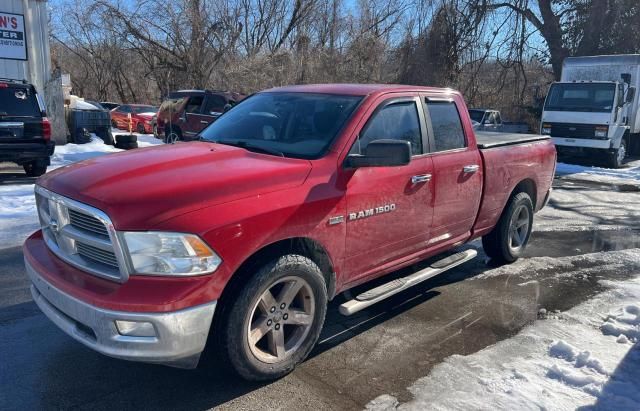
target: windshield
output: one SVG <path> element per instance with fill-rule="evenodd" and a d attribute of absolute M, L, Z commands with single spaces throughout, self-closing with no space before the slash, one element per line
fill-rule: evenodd
<path fill-rule="evenodd" d="M 150 106 L 132 106 L 132 111 L 137 114 L 144 113 L 151 113 L 151 112 L 155 113 L 158 111 L 158 107 Z"/>
<path fill-rule="evenodd" d="M 288 157 L 312 159 L 320 157 L 328 148 L 345 122 L 350 116 L 362 98 L 358 96 L 349 96 L 325 94 L 299 93 L 261 93 L 245 100 L 226 113 L 200 134 L 202 140 L 256 148 L 264 152 L 279 153 Z"/>
<path fill-rule="evenodd" d="M 40 109 L 37 103 L 36 97 L 29 87 L 17 86 L 19 87 L 0 87 L 0 115 L 5 116 L 30 117 L 35 117 L 40 116 Z"/>
<path fill-rule="evenodd" d="M 469 110 L 469 114 L 472 120 L 479 123 L 482 122 L 483 117 L 485 112 L 484 110 Z"/>
<path fill-rule="evenodd" d="M 615 84 L 611 83 L 557 83 L 552 85 L 545 103 L 545 110 L 550 111 L 567 111 L 590 112 L 609 112 L 613 109 L 615 90 Z"/>

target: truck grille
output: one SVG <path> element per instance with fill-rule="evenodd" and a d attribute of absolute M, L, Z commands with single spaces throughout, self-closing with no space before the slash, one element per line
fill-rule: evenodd
<path fill-rule="evenodd" d="M 70 222 L 74 227 L 108 238 L 109 234 L 105 225 L 98 219 L 94 217 L 75 210 L 73 209 L 69 209 Z"/>
<path fill-rule="evenodd" d="M 585 124 L 554 123 L 547 123 L 551 125 L 551 137 L 581 138 L 586 139 L 600 139 L 599 137 L 595 137 L 595 125 Z"/>
<path fill-rule="evenodd" d="M 128 277 L 124 256 L 118 240 L 118 236 L 108 216 L 99 210 L 84 204 L 53 193 L 39 186 L 35 186 L 36 204 L 44 238 L 50 250 L 63 260 L 76 267 L 97 276 L 121 282 L 127 281 Z"/>

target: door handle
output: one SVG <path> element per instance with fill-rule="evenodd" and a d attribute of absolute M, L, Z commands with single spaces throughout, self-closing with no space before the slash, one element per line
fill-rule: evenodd
<path fill-rule="evenodd" d="M 411 178 L 411 180 L 412 184 L 416 184 L 420 183 L 429 182 L 431 179 L 432 175 L 430 174 L 425 174 L 423 175 L 416 175 Z"/>
<path fill-rule="evenodd" d="M 201 120 L 200 123 L 203 124 L 209 124 L 209 122 L 204 120 Z"/>
<path fill-rule="evenodd" d="M 463 167 L 463 172 L 466 173 L 474 173 L 478 171 L 479 169 L 479 165 L 468 165 Z"/>

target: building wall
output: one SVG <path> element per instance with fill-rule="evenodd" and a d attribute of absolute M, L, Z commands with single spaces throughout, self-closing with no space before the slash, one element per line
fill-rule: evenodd
<path fill-rule="evenodd" d="M 39 93 L 43 93 L 47 107 L 48 115 L 52 123 L 52 134 L 57 143 L 66 143 L 66 126 L 64 122 L 63 102 L 61 98 L 60 79 L 52 79 L 49 40 L 49 34 L 47 4 L 47 0 L 0 0 L 0 11 L 24 15 L 27 46 L 27 61 L 21 61 L 0 59 L 0 77 L 22 80 L 26 80 L 35 85 Z"/>

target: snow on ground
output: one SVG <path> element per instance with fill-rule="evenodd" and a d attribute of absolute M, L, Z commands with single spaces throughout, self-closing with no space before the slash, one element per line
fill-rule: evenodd
<path fill-rule="evenodd" d="M 515 336 L 468 356 L 454 355 L 434 367 L 429 375 L 416 382 L 408 389 L 415 399 L 401 405 L 394 396 L 382 395 L 369 403 L 366 409 L 381 410 L 465 409 L 482 410 L 569 410 L 584 406 L 588 409 L 617 410 L 639 410 L 640 404 L 640 277 L 633 280 L 621 282 L 601 280 L 609 289 L 584 303 L 565 312 L 537 321 Z"/>
<path fill-rule="evenodd" d="M 22 244 L 28 235 L 37 230 L 39 226 L 35 207 L 34 188 L 33 184 L 26 184 L 22 185 L 12 185 L 0 186 L 0 249 L 16 246 Z M 98 137 L 92 136 L 91 142 L 84 144 L 69 144 L 56 146 L 48 171 L 79 161 L 103 155 L 123 151 L 112 146 L 106 145 Z M 162 144 L 161 140 L 155 138 L 151 135 L 143 135 L 135 133 L 138 137 L 138 147 L 147 147 Z M 114 134 L 124 134 L 124 132 L 113 129 Z"/>
<path fill-rule="evenodd" d="M 563 180 L 560 189 L 553 190 L 549 205 L 536 215 L 534 221 L 534 231 L 562 231 L 607 230 L 627 230 L 640 227 L 640 221 L 637 217 L 640 209 L 640 193 L 631 191 L 618 191 L 611 186 L 607 187 L 590 186 L 577 182 Z M 631 222 L 637 221 L 636 227 Z"/>
<path fill-rule="evenodd" d="M 640 165 L 638 161 L 633 161 L 626 164 L 625 168 L 615 169 L 560 163 L 557 164 L 556 173 L 557 176 L 566 176 L 572 179 L 593 181 L 608 184 L 617 184 L 621 183 L 628 184 L 640 185 Z"/>

